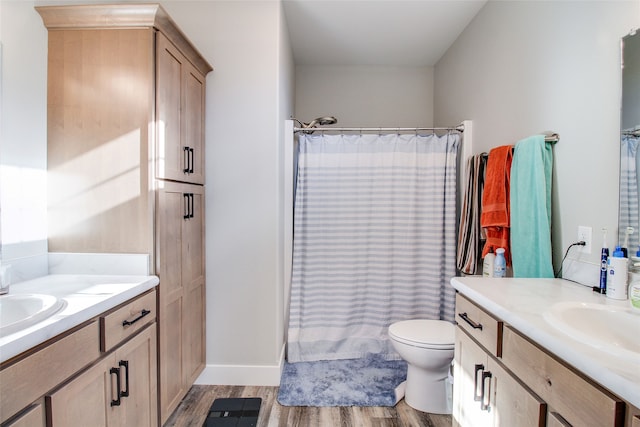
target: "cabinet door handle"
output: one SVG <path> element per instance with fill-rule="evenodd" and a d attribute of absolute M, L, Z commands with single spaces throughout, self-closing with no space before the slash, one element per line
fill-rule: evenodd
<path fill-rule="evenodd" d="M 189 218 L 194 218 L 194 193 L 189 193 L 190 197 L 190 205 Z"/>
<path fill-rule="evenodd" d="M 121 392 L 121 396 L 124 397 L 128 397 L 129 395 L 129 368 L 128 361 L 124 360 L 120 360 L 119 365 L 120 367 L 124 367 L 125 371 L 125 390 Z"/>
<path fill-rule="evenodd" d="M 481 330 L 483 329 L 482 324 L 478 323 L 477 323 L 469 318 L 466 312 L 462 313 L 457 314 L 464 320 L 464 321 L 475 329 L 479 329 Z"/>
<path fill-rule="evenodd" d="M 190 173 L 190 164 L 189 166 L 190 160 L 190 147 L 185 146 L 183 149 L 183 172 L 186 174 Z"/>
<path fill-rule="evenodd" d="M 150 310 L 142 309 L 139 316 L 131 320 L 125 320 L 122 322 L 122 326 L 125 327 L 131 325 L 132 325 L 147 315 L 151 313 L 151 311 Z"/>
<path fill-rule="evenodd" d="M 478 377 L 478 373 L 480 372 L 484 372 L 484 365 L 480 364 L 475 364 L 474 371 L 474 401 L 481 401 L 482 399 L 482 390 L 480 394 L 478 392 L 478 383 L 479 385 Z"/>
<path fill-rule="evenodd" d="M 194 173 L 194 148 L 189 148 L 189 155 L 190 153 L 189 160 L 189 173 Z"/>
<path fill-rule="evenodd" d="M 492 374 L 488 371 L 483 372 L 482 376 L 481 399 L 481 410 L 490 411 L 490 405 L 491 383 Z M 489 384 L 488 391 L 485 392 L 485 381 L 488 377 L 489 381 L 490 379 Z M 484 403 L 486 399 L 487 403 Z"/>
<path fill-rule="evenodd" d="M 188 193 L 183 193 L 184 207 L 184 212 L 183 219 L 189 219 L 190 217 L 190 211 L 189 213 L 190 207 L 190 194 Z"/>
<path fill-rule="evenodd" d="M 112 399 L 110 404 L 112 407 L 115 406 L 120 406 L 121 402 L 121 388 L 120 373 L 120 369 L 118 368 L 112 367 L 109 372 L 111 376 L 115 373 L 116 379 L 117 399 Z M 112 396 L 113 398 L 113 394 L 112 392 Z"/>

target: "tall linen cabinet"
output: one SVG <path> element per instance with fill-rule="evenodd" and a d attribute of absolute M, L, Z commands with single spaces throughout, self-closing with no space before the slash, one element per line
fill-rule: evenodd
<path fill-rule="evenodd" d="M 205 366 L 204 162 L 205 76 L 213 69 L 158 4 L 129 4 L 124 5 L 81 5 L 36 7 L 48 31 L 48 207 L 50 252 L 102 253 L 141 253 L 150 255 L 149 270 L 160 277 L 158 289 L 158 402 L 159 420 L 163 425 Z"/>

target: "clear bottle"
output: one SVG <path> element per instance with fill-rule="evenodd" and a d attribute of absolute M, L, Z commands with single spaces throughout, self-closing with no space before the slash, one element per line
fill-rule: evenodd
<path fill-rule="evenodd" d="M 502 248 L 498 248 L 496 251 L 496 255 L 494 263 L 494 272 L 493 277 L 500 278 L 505 277 L 506 273 L 506 260 L 504 254 L 506 249 Z"/>

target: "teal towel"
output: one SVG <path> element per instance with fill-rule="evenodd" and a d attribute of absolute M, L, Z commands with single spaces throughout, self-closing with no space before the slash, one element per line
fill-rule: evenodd
<path fill-rule="evenodd" d="M 511 222 L 511 244 L 513 273 L 514 277 L 547 278 L 554 278 L 552 262 L 551 231 L 551 186 L 553 158 L 551 144 L 546 143 L 544 135 L 535 135 L 517 142 L 515 146 L 511 172 L 510 202 Z"/>

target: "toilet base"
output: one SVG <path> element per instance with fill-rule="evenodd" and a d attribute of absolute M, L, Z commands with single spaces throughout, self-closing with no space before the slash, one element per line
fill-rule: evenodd
<path fill-rule="evenodd" d="M 419 411 L 436 414 L 452 414 L 452 385 L 446 372 L 440 374 L 427 371 L 409 365 L 408 367 L 405 394 L 405 402 L 411 407 Z"/>

